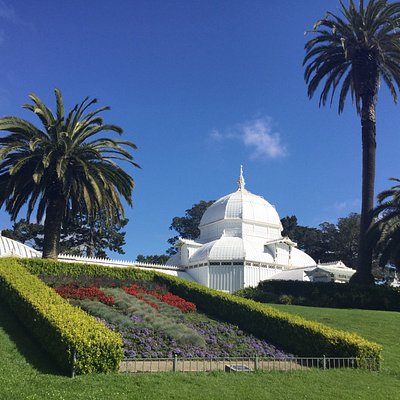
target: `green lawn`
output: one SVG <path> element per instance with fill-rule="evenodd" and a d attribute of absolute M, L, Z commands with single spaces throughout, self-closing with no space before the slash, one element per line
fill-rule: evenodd
<path fill-rule="evenodd" d="M 383 367 L 384 372 L 389 371 L 396 373 L 400 376 L 400 312 L 393 312 L 351 309 L 336 309 L 298 306 L 270 304 L 272 307 L 301 316 L 307 319 L 314 320 L 335 328 L 357 333 L 367 339 L 378 343 L 383 346 L 383 356 L 384 360 Z M 400 392 L 398 397 L 400 400 Z"/>
<path fill-rule="evenodd" d="M 72 379 L 59 375 L 55 366 L 29 337 L 11 312 L 0 301 L 0 400 L 29 399 L 94 399 L 98 400 L 129 399 L 295 399 L 399 399 L 400 387 L 400 351 L 396 343 L 399 343 L 400 313 L 379 312 L 356 310 L 338 310 L 276 305 L 277 308 L 303 315 L 336 327 L 349 329 L 384 345 L 385 368 L 379 373 L 361 371 L 341 370 L 290 372 L 263 372 L 248 374 L 231 374 L 219 373 L 185 374 L 178 373 L 122 375 L 118 374 L 83 376 Z"/>

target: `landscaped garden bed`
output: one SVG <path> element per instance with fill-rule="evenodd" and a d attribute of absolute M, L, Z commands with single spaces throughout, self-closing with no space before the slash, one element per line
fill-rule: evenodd
<path fill-rule="evenodd" d="M 263 357 L 283 358 L 291 356 L 265 341 L 246 333 L 233 324 L 213 319 L 202 313 L 198 312 L 195 304 L 171 293 L 166 286 L 162 286 L 148 281 L 127 281 L 93 278 L 83 276 L 76 278 L 65 276 L 55 277 L 42 275 L 41 278 L 55 289 L 58 294 L 67 299 L 74 305 L 83 309 L 100 320 L 110 329 L 122 335 L 125 358 L 160 358 L 178 356 L 188 358 L 252 357 L 256 355 Z"/>
<path fill-rule="evenodd" d="M 155 296 L 150 295 L 152 291 L 161 289 L 160 297 L 170 292 L 187 302 L 195 305 L 198 310 L 217 321 L 229 322 L 243 331 L 274 345 L 288 353 L 296 354 L 301 358 L 314 359 L 323 366 L 328 359 L 347 359 L 354 367 L 377 370 L 380 366 L 381 358 L 381 346 L 365 339 L 356 334 L 331 328 L 325 325 L 283 312 L 266 305 L 213 290 L 198 284 L 168 275 L 136 268 L 112 268 L 103 266 L 74 263 L 64 263 L 38 259 L 21 259 L 16 262 L 34 275 L 42 277 L 49 286 L 72 286 L 79 282 L 79 287 L 99 287 L 104 300 L 107 298 L 116 304 L 111 306 L 89 298 L 98 292 L 92 290 L 75 293 L 76 298 L 69 301 L 85 309 L 98 318 L 96 322 L 100 328 L 105 328 L 103 320 L 121 330 L 144 319 L 149 329 L 154 329 L 170 338 L 176 335 L 175 340 L 181 348 L 189 343 L 198 345 L 203 348 L 205 339 L 188 326 L 187 318 L 202 314 L 184 313 L 175 307 L 165 303 Z M 128 288 L 140 281 L 141 289 L 133 288 L 136 296 L 126 293 L 121 287 Z M 86 357 L 86 351 L 84 347 L 76 349 L 77 360 L 81 360 L 81 353 Z M 0 264 L 7 268 L 7 264 L 15 264 L 16 260 L 4 259 Z M 120 341 L 120 362 L 124 352 L 121 335 L 117 334 Z M 103 372 L 102 366 L 93 365 L 96 371 Z M 96 339 L 98 329 L 89 331 Z M 135 310 L 135 316 L 129 316 L 129 310 Z M 34 318 L 28 318 L 22 321 L 31 323 Z M 21 271 L 15 276 L 27 275 Z M 70 326 L 64 324 L 62 329 L 66 330 Z M 256 351 L 252 357 L 256 363 Z M 118 333 L 105 329 L 112 334 Z M 168 313 L 175 316 L 171 319 Z M 126 311 L 120 313 L 119 308 Z M 181 315 L 176 319 L 178 311 Z M 196 357 L 188 359 L 195 361 Z M 87 373 L 82 370 L 77 373 Z M 109 360 L 106 355 L 104 361 Z M 53 295 L 58 295 L 52 290 Z M 139 359 L 137 354 L 134 359 Z"/>

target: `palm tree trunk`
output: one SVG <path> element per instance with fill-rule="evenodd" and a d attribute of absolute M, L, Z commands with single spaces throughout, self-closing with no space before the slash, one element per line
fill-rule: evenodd
<path fill-rule="evenodd" d="M 357 271 L 350 280 L 350 283 L 357 284 L 370 285 L 374 285 L 374 278 L 372 274 L 372 247 L 368 245 L 366 238 L 368 230 L 372 222 L 372 215 L 374 204 L 375 165 L 376 163 L 376 128 L 375 105 L 375 96 L 370 95 L 362 97 L 361 123 L 362 127 L 362 203 L 359 241 L 358 262 Z"/>
<path fill-rule="evenodd" d="M 63 219 L 65 206 L 65 202 L 62 197 L 58 197 L 49 201 L 46 211 L 46 214 L 44 226 L 44 238 L 42 258 L 58 259 L 61 228 Z"/>

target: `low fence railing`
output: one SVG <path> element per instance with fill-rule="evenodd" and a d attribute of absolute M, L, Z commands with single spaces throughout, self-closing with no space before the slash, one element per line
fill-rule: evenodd
<path fill-rule="evenodd" d="M 377 371 L 379 367 L 374 359 L 366 359 L 334 357 L 290 357 L 286 358 L 246 357 L 202 358 L 182 358 L 176 356 L 172 358 L 129 358 L 125 359 L 121 362 L 119 371 L 123 373 L 152 372 L 207 372 L 212 371 L 241 372 L 248 372 L 260 370 L 281 371 L 307 370 L 313 368 L 323 369 L 342 368 L 362 368 Z"/>

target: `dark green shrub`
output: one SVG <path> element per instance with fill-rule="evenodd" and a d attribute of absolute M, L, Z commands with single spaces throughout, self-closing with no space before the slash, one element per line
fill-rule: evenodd
<path fill-rule="evenodd" d="M 393 311 L 400 311 L 400 291 L 393 288 L 380 286 L 368 287 L 349 285 L 350 284 L 328 283 L 323 282 L 318 283 L 295 281 L 263 281 L 255 288 L 242 292 L 238 291 L 236 295 L 262 302 L 271 303 L 282 303 L 281 299 L 292 298 L 291 304 L 299 304 L 320 307 L 349 308 L 354 308 L 378 310 Z"/>

